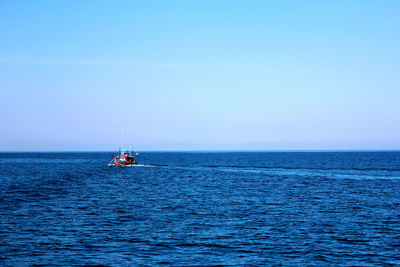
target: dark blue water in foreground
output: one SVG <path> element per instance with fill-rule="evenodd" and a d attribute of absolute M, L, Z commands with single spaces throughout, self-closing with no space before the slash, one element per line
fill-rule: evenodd
<path fill-rule="evenodd" d="M 24 266 L 37 264 L 50 265 L 158 265 L 280 265 L 356 265 L 361 266 L 400 265 L 400 152 L 315 152 L 241 153 L 149 153 L 140 154 L 140 163 L 153 166 L 128 168 L 106 167 L 113 153 L 30 153 L 23 155 L 15 153 L 0 153 L 0 265 Z"/>

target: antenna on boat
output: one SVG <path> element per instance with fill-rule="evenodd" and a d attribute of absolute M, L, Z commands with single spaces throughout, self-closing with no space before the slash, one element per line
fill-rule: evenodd
<path fill-rule="evenodd" d="M 122 154 L 123 150 L 122 152 L 123 148 L 122 150 L 123 136 L 123 128 L 121 128 L 121 132 L 120 143 L 120 154 Z"/>

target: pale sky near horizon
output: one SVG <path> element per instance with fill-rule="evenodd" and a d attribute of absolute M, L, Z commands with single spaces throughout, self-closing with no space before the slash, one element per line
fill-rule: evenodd
<path fill-rule="evenodd" d="M 139 150 L 204 150 L 357 149 L 400 149 L 400 1 L 157 1 L 22 1 L 0 0 L 0 151 L 15 150 L 111 150 L 119 148 L 120 128 L 124 128 L 124 144 L 132 144 Z"/>

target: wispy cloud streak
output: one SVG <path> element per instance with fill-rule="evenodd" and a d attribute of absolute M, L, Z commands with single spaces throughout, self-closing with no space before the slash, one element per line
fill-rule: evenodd
<path fill-rule="evenodd" d="M 0 63 L 11 64 L 38 64 L 61 65 L 82 65 L 105 66 L 128 67 L 145 67 L 168 68 L 189 68 L 204 69 L 215 68 L 215 66 L 206 65 L 202 64 L 192 64 L 176 62 L 161 62 L 131 61 L 109 60 L 102 60 L 80 59 L 68 59 L 46 58 L 33 57 L 15 56 L 0 56 Z"/>

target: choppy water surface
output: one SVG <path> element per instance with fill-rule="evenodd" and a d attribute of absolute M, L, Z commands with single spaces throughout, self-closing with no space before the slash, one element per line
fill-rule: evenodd
<path fill-rule="evenodd" d="M 113 153 L 0 153 L 0 265 L 20 266 L 37 264 L 50 265 L 153 265 L 157 264 L 178 265 L 360 265 L 400 265 L 400 152 L 335 152 L 219 153 L 153 153 L 140 153 L 140 162 L 147 166 L 124 168 L 106 166 Z"/>

